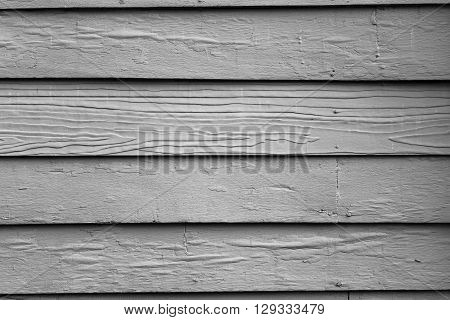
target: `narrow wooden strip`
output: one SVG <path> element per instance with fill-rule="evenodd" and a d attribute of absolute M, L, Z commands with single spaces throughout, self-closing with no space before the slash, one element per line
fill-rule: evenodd
<path fill-rule="evenodd" d="M 363 291 L 349 292 L 349 299 L 352 300 L 450 300 L 450 290 L 429 290 L 427 291 Z"/>
<path fill-rule="evenodd" d="M 0 3 L 0 9 L 22 9 L 45 8 L 91 8 L 95 7 L 102 8 L 117 8 L 140 7 L 223 7 L 234 6 L 238 7 L 255 6 L 332 6 L 373 5 L 389 5 L 436 4 L 445 4 L 446 0 L 248 0 L 244 1 L 236 0 L 145 0 L 99 0 L 95 1 L 89 0 L 5 0 Z"/>
<path fill-rule="evenodd" d="M 102 293 L 98 294 L 52 294 L 0 295 L 0 299 L 17 300 L 87 300 L 85 299 L 94 300 L 98 299 L 101 300 L 173 300 L 229 300 L 233 299 L 252 300 L 257 300 L 259 299 L 268 300 L 272 299 L 277 300 L 348 300 L 370 300 L 374 299 L 379 300 L 446 300 L 450 299 L 450 290 L 442 290 L 438 291 L 426 290 L 421 291 L 355 291 L 343 292 L 339 291 L 285 292 L 236 292 L 232 293 L 228 292 L 184 293 L 118 293 L 106 294 Z"/>
<path fill-rule="evenodd" d="M 448 36 L 450 31 L 449 16 L 450 8 L 434 6 L 416 7 L 378 8 L 361 7 L 285 8 L 256 8 L 187 10 L 54 10 L 20 11 L 8 10 L 0 12 L 0 72 L 2 77 L 27 78 L 70 77 L 219 79 L 324 80 L 377 80 L 450 79 L 450 54 Z"/>
<path fill-rule="evenodd" d="M 18 295 L 0 295 L 0 300 L 78 300 L 348 300 L 348 292 L 338 292 L 334 291 L 324 292 L 313 291 L 305 292 L 292 292 L 280 291 L 278 292 L 209 292 L 169 293 L 105 293 L 83 294 L 42 294 L 38 295 L 34 294 Z"/>
<path fill-rule="evenodd" d="M 450 223 L 450 204 L 448 198 L 450 187 L 450 160 L 446 158 L 419 157 L 405 158 L 377 158 L 298 158 L 170 158 L 148 159 L 139 163 L 135 158 L 3 158 L 0 162 L 0 187 L 2 194 L 0 205 L 0 224 L 126 223 L 221 222 L 319 222 L 374 223 L 383 222 L 432 223 Z"/>
<path fill-rule="evenodd" d="M 448 271 L 450 267 L 450 225 L 294 225 L 203 225 L 185 225 L 51 226 L 40 226 L 2 227 L 0 231 L 0 293 L 42 293 L 141 292 L 270 291 L 291 291 L 306 290 L 321 291 L 376 290 L 448 290 L 450 286 Z"/>
<path fill-rule="evenodd" d="M 0 156 L 45 155 L 203 155 L 283 154 L 310 155 L 362 154 L 450 154 L 450 83 L 387 83 L 317 83 L 300 82 L 296 84 L 279 82 L 160 82 L 132 81 L 124 83 L 110 81 L 94 82 L 85 80 L 77 82 L 70 81 L 52 82 L 34 82 L 0 81 Z"/>

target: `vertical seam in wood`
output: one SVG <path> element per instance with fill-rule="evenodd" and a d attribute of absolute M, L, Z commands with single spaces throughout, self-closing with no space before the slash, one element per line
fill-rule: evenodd
<path fill-rule="evenodd" d="M 375 57 L 378 59 L 380 56 L 380 46 L 379 29 L 379 25 L 377 19 L 377 15 L 378 9 L 379 8 L 375 7 L 371 17 L 371 24 L 375 26 L 376 38 L 376 52 Z"/>
<path fill-rule="evenodd" d="M 187 255 L 189 254 L 188 249 L 188 242 L 186 232 L 187 234 L 187 225 L 188 224 L 184 223 L 184 227 L 183 242 L 184 247 L 185 251 L 186 256 Z"/>
<path fill-rule="evenodd" d="M 335 202 L 335 206 L 336 214 L 339 214 L 339 201 L 340 197 L 339 186 L 339 162 L 337 156 L 336 158 L 336 166 L 335 170 L 336 174 L 336 189 Z"/>

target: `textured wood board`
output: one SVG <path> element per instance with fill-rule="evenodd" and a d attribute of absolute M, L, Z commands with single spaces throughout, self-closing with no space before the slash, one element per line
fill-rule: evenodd
<path fill-rule="evenodd" d="M 399 4 L 403 5 L 420 4 L 445 4 L 446 0 L 248 0 L 244 1 L 238 0 L 147 0 L 98 0 L 94 1 L 90 0 L 3 0 L 0 4 L 0 9 L 37 8 L 92 8 L 90 7 L 111 8 L 144 7 L 220 7 L 235 6 L 239 7 L 246 6 L 313 6 L 364 5 L 386 5 Z"/>
<path fill-rule="evenodd" d="M 365 7 L 313 8 L 255 8 L 187 10 L 59 10 L 1 11 L 0 73 L 2 77 L 23 78 L 74 77 L 129 78 L 237 79 L 306 80 L 377 80 L 450 79 L 450 54 L 448 36 L 450 29 L 449 16 L 450 8 L 433 6 L 415 7 L 394 7 L 382 9 Z"/>
<path fill-rule="evenodd" d="M 2 227 L 0 231 L 0 280 L 0 293 L 64 293 L 115 292 L 159 292 L 252 291 L 296 291 L 301 290 L 324 291 L 373 290 L 442 290 L 450 288 L 449 270 L 450 266 L 450 227 L 445 225 L 243 225 L 174 225 L 67 226 L 34 226 Z"/>
<path fill-rule="evenodd" d="M 128 81 L 124 83 L 109 81 L 61 81 L 0 82 L 0 156 L 42 155 L 131 155 L 192 154 L 226 155 L 235 154 L 297 154 L 320 155 L 343 154 L 450 154 L 450 83 L 345 83 L 227 82 L 188 82 Z"/>
<path fill-rule="evenodd" d="M 0 188 L 2 192 L 0 204 L 0 224 L 130 223 L 155 222 L 161 223 L 188 222 L 320 222 L 374 223 L 383 222 L 432 223 L 450 223 L 450 206 L 448 196 L 450 189 L 449 158 L 415 157 L 337 158 L 257 158 L 157 158 L 139 162 L 135 159 L 116 157 L 109 158 L 3 158 L 0 162 Z"/>
<path fill-rule="evenodd" d="M 334 159 L 318 159 L 309 161 L 293 158 L 276 159 L 258 158 L 247 159 L 231 158 L 164 158 L 149 160 L 140 164 L 133 158 L 2 158 L 0 162 L 0 188 L 2 192 L 0 204 L 0 224 L 78 223 L 203 222 L 328 222 L 337 220 L 336 209 L 336 163 Z M 304 171 L 306 163 L 308 172 Z"/>

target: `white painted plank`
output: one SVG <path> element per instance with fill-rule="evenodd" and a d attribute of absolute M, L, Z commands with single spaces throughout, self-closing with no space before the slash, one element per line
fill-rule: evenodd
<path fill-rule="evenodd" d="M 394 7 L 381 8 L 364 7 L 284 8 L 255 8 L 187 10 L 62 10 L 2 11 L 0 21 L 1 40 L 0 53 L 0 72 L 2 77 L 23 78 L 73 77 L 126 78 L 238 79 L 305 80 L 410 80 L 450 79 L 450 54 L 448 36 L 450 29 L 449 16 L 450 8 L 433 6 L 415 7 Z"/>
<path fill-rule="evenodd" d="M 246 291 L 285 291 L 394 290 L 442 290 L 450 288 L 448 272 L 450 265 L 450 227 L 446 225 L 276 225 L 265 224 L 251 225 L 185 225 L 56 226 L 39 226 L 2 227 L 0 231 L 0 292 L 13 293 L 165 292 Z"/>
<path fill-rule="evenodd" d="M 0 81 L 0 156 L 45 155 L 119 155 L 204 154 L 210 155 L 275 154 L 339 155 L 344 154 L 450 154 L 450 88 L 448 83 L 316 83 L 300 82 L 295 84 L 282 82 L 160 82 L 132 81 L 125 83 L 108 81 L 98 82 L 85 80 L 77 82 L 62 80 L 58 82 Z"/>
<path fill-rule="evenodd" d="M 239 7 L 252 6 L 333 6 L 344 5 L 348 6 L 355 5 L 386 5 L 399 4 L 403 5 L 422 4 L 445 4 L 446 0 L 248 0 L 244 1 L 238 0 L 146 0 L 98 0 L 94 1 L 90 0 L 3 0 L 0 4 L 0 9 L 46 8 L 90 8 L 94 7 L 107 8 L 147 7 L 220 7 L 235 6 Z"/>
<path fill-rule="evenodd" d="M 450 223 L 450 205 L 448 197 L 450 190 L 450 158 L 411 157 L 339 158 L 280 158 L 154 158 L 138 163 L 137 159 L 115 157 L 111 158 L 3 158 L 0 162 L 0 188 L 2 192 L 0 204 L 0 224 L 122 223 L 229 222 L 303 222 L 324 223 L 335 222 L 358 223 L 400 222 L 415 223 Z"/>

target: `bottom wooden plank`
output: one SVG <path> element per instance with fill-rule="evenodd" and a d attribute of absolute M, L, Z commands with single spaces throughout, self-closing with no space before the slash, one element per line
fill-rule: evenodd
<path fill-rule="evenodd" d="M 433 291 L 431 290 L 424 290 L 422 291 L 325 291 L 321 292 L 315 291 L 308 291 L 304 292 L 296 291 L 288 292 L 284 291 L 274 292 L 204 292 L 182 293 L 104 293 L 98 294 L 94 293 L 88 294 L 22 294 L 0 295 L 0 300 L 260 300 L 354 300 L 450 300 L 450 290 Z"/>
<path fill-rule="evenodd" d="M 450 290 L 441 290 L 437 291 L 429 290 L 427 291 L 365 291 L 349 292 L 349 296 L 348 296 L 350 300 L 450 300 Z"/>
<path fill-rule="evenodd" d="M 17 293 L 162 292 L 249 291 L 331 291 L 366 290 L 439 290 L 450 289 L 450 225 L 384 225 L 256 224 L 237 224 L 164 225 L 130 224 L 126 225 L 80 225 L 0 226 L 0 292 L 7 294 Z"/>
<path fill-rule="evenodd" d="M 278 292 L 194 292 L 188 293 L 184 292 L 180 293 L 105 293 L 97 294 L 93 293 L 89 294 L 26 294 L 0 295 L 0 300 L 65 300 L 237 300 L 303 300 L 348 300 L 348 292 L 339 292 L 335 291 L 323 292 L 312 291 L 302 292 L 296 292 L 280 291 Z"/>

